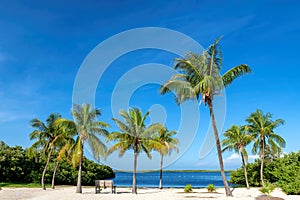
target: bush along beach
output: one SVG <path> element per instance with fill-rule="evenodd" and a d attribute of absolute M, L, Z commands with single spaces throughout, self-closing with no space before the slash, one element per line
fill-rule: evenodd
<path fill-rule="evenodd" d="M 296 152 L 292 152 L 281 157 L 272 159 L 265 163 L 264 172 L 264 176 L 267 181 L 275 185 L 280 187 L 286 194 L 296 195 L 300 195 L 300 151 Z M 250 163 L 247 165 L 247 169 L 249 180 L 249 185 L 252 186 L 257 187 L 261 186 L 259 171 L 261 162 L 257 159 L 254 163 Z M 234 171 L 230 174 L 230 178 L 229 182 L 236 184 L 245 184 L 244 172 L 243 167 Z"/>
<path fill-rule="evenodd" d="M 39 152 L 35 157 L 29 157 L 27 154 L 28 149 L 24 149 L 20 146 L 11 147 L 7 145 L 2 141 L 0 143 L 0 182 L 17 183 L 40 183 L 40 179 L 42 175 L 43 168 L 46 162 L 46 158 L 42 157 Z M 96 179 L 106 179 L 115 177 L 113 170 L 108 166 L 98 164 L 84 157 L 83 161 L 82 174 L 82 183 L 85 185 L 94 185 Z M 77 180 L 77 168 L 73 167 L 69 162 L 62 160 L 56 173 L 55 180 L 55 184 L 75 185 Z M 51 183 L 51 181 L 55 165 L 52 163 L 50 163 L 45 177 L 45 183 Z M 57 155 L 53 154 L 53 158 Z"/>

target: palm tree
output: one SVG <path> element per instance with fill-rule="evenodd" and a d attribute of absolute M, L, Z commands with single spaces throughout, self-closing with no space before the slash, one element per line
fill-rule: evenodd
<path fill-rule="evenodd" d="M 61 125 L 67 127 L 71 130 L 76 128 L 77 136 L 74 144 L 70 147 L 71 157 L 71 161 L 74 166 L 78 166 L 78 175 L 76 193 L 82 193 L 81 177 L 82 173 L 82 166 L 84 151 L 84 145 L 87 141 L 93 153 L 94 158 L 99 162 L 101 156 L 104 157 L 107 149 L 105 145 L 97 136 L 102 136 L 106 137 L 108 135 L 108 131 L 104 128 L 110 127 L 107 123 L 103 122 L 97 120 L 97 117 L 101 115 L 100 109 L 93 109 L 90 104 L 83 104 L 81 105 L 73 104 L 72 114 L 74 121 L 69 120 L 65 119 L 61 119 L 59 122 Z"/>
<path fill-rule="evenodd" d="M 158 136 L 154 139 L 157 141 L 162 144 L 161 145 L 158 149 L 154 149 L 156 150 L 160 153 L 161 157 L 160 168 L 160 174 L 159 189 L 161 189 L 163 188 L 162 183 L 162 175 L 163 159 L 167 154 L 171 154 L 172 150 L 177 150 L 178 152 L 177 144 L 178 146 L 179 142 L 177 138 L 173 138 L 177 133 L 174 131 L 168 131 L 167 128 L 163 127 L 158 133 Z"/>
<path fill-rule="evenodd" d="M 133 150 L 134 154 L 134 161 L 133 180 L 132 193 L 137 194 L 136 178 L 137 158 L 139 154 L 143 151 L 145 152 L 147 156 L 151 159 L 150 150 L 154 148 L 159 148 L 154 146 L 160 146 L 159 142 L 155 141 L 153 135 L 161 129 L 162 125 L 160 124 L 153 124 L 147 127 L 145 124 L 145 120 L 149 114 L 149 111 L 143 115 L 141 110 L 137 108 L 130 108 L 128 112 L 124 111 L 125 110 L 120 111 L 120 115 L 124 118 L 125 122 L 114 118 L 113 119 L 121 132 L 112 132 L 108 137 L 108 141 L 119 141 L 111 147 L 107 152 L 107 156 L 108 155 L 117 150 L 119 151 L 119 156 L 122 157 L 127 150 Z"/>
<path fill-rule="evenodd" d="M 70 128 L 66 126 L 61 126 L 61 124 L 56 124 L 59 125 L 60 125 L 59 134 L 54 138 L 53 142 L 56 148 L 55 148 L 57 152 L 56 164 L 55 165 L 52 178 L 52 189 L 55 189 L 55 180 L 56 172 L 60 163 L 60 161 L 64 158 L 68 158 L 70 155 L 71 148 L 74 144 L 75 142 L 73 138 L 77 132 L 76 133 L 76 128 Z M 56 122 L 59 121 L 58 119 Z"/>
<path fill-rule="evenodd" d="M 179 58 L 175 60 L 176 62 L 174 68 L 180 71 L 182 73 L 173 75 L 160 89 L 160 93 L 163 94 L 174 90 L 176 100 L 179 105 L 186 100 L 193 99 L 199 100 L 209 107 L 210 115 L 214 132 L 217 149 L 219 163 L 226 194 L 228 196 L 232 196 L 231 192 L 226 179 L 222 157 L 220 142 L 213 109 L 213 102 L 214 96 L 220 94 L 224 88 L 230 85 L 235 79 L 244 74 L 252 72 L 248 66 L 244 64 L 234 67 L 221 76 L 220 72 L 222 65 L 222 53 L 219 44 L 220 38 L 211 45 L 201 55 L 193 53 L 188 53 L 185 58 Z"/>
<path fill-rule="evenodd" d="M 47 157 L 46 165 L 45 166 L 43 171 L 41 180 L 42 188 L 43 190 L 47 190 L 46 189 L 44 182 L 44 178 L 46 173 L 47 168 L 49 164 L 52 153 L 53 153 L 54 145 L 53 141 L 58 134 L 58 128 L 55 124 L 55 121 L 60 118 L 61 118 L 61 115 L 56 113 L 52 113 L 54 114 L 50 114 L 45 123 L 36 118 L 32 120 L 31 120 L 30 124 L 33 128 L 37 129 L 30 133 L 30 140 L 36 140 L 36 142 L 29 148 L 29 152 L 33 152 L 33 150 L 42 148 L 43 152 Z"/>
<path fill-rule="evenodd" d="M 278 148 L 282 148 L 285 147 L 285 141 L 282 137 L 275 133 L 274 134 L 274 129 L 278 127 L 279 126 L 284 124 L 284 120 L 282 119 L 276 119 L 274 122 L 272 119 L 272 115 L 273 114 L 269 113 L 264 114 L 261 110 L 258 109 L 249 116 L 246 120 L 248 122 L 249 130 L 249 131 L 252 135 L 254 139 L 254 144 L 252 149 L 252 153 L 257 154 L 257 152 L 260 156 L 261 160 L 261 165 L 260 174 L 261 182 L 263 187 L 265 186 L 264 181 L 263 175 L 263 171 L 265 155 L 265 151 L 266 147 L 270 148 L 274 151 L 278 152 Z"/>
<path fill-rule="evenodd" d="M 231 128 L 226 131 L 224 135 L 226 139 L 223 139 L 221 143 L 224 148 L 223 147 L 223 152 L 227 150 L 231 151 L 233 150 L 237 153 L 241 155 L 242 161 L 242 165 L 244 169 L 244 173 L 246 184 L 247 189 L 249 189 L 249 186 L 247 174 L 246 164 L 248 161 L 248 154 L 245 148 L 252 140 L 252 136 L 247 134 L 247 126 L 237 126 L 233 125 Z"/>

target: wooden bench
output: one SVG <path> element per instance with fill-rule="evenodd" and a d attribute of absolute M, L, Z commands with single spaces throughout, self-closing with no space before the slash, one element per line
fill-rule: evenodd
<path fill-rule="evenodd" d="M 100 193 L 102 187 L 104 189 L 108 188 L 111 188 L 111 193 L 117 194 L 116 193 L 116 186 L 114 184 L 113 180 L 96 180 L 95 183 L 95 191 L 96 195 L 98 193 Z"/>

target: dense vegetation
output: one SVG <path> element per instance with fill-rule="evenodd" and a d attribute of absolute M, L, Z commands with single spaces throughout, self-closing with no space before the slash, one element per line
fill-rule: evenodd
<path fill-rule="evenodd" d="M 264 174 L 265 180 L 275 185 L 280 187 L 285 193 L 289 194 L 293 194 L 300 195 L 300 150 L 296 153 L 292 152 L 280 158 L 271 159 L 266 162 L 264 166 Z M 250 186 L 261 186 L 260 177 L 260 173 L 259 175 L 261 160 L 256 160 L 255 162 L 247 165 L 247 170 L 249 177 L 248 181 Z M 240 168 L 230 174 L 230 182 L 236 184 L 245 184 L 245 180 L 243 168 Z"/>
<path fill-rule="evenodd" d="M 0 182 L 28 183 L 40 183 L 43 169 L 47 159 L 43 156 L 38 155 L 32 158 L 27 155 L 27 149 L 24 149 L 20 146 L 11 147 L 0 141 Z M 97 179 L 101 179 L 114 178 L 115 175 L 111 168 L 107 166 L 98 164 L 84 157 L 82 168 L 82 185 L 94 185 L 94 181 Z M 58 184 L 64 184 L 75 185 L 77 180 L 78 169 L 73 167 L 68 161 L 62 160 L 57 171 L 55 181 Z M 45 178 L 45 183 L 51 183 L 52 175 L 54 168 L 54 163 L 50 163 Z M 57 155 L 53 154 L 54 159 Z"/>

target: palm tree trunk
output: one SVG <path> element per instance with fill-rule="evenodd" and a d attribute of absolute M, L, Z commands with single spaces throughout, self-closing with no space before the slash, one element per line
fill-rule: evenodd
<path fill-rule="evenodd" d="M 218 158 L 221 172 L 223 183 L 225 188 L 226 196 L 232 196 L 232 194 L 229 187 L 228 183 L 226 179 L 226 175 L 225 174 L 223 160 L 222 158 L 221 147 L 218 132 L 216 125 L 213 109 L 212 100 L 208 100 L 208 102 L 210 113 L 211 118 L 214 131 L 214 134 L 216 142 Z"/>
<path fill-rule="evenodd" d="M 246 184 L 247 189 L 249 189 L 249 185 L 248 181 L 247 172 L 246 166 L 243 153 L 241 151 L 242 163 L 244 169 L 244 173 Z"/>
<path fill-rule="evenodd" d="M 58 159 L 54 169 L 52 180 L 52 189 L 55 189 L 55 178 L 57 169 L 59 165 L 59 161 Z"/>
<path fill-rule="evenodd" d="M 79 162 L 79 164 L 78 177 L 77 184 L 76 193 L 82 193 L 81 179 L 82 173 L 82 155 Z"/>
<path fill-rule="evenodd" d="M 161 155 L 161 159 L 160 168 L 160 178 L 159 185 L 159 189 L 163 189 L 162 182 L 162 174 L 163 160 L 163 155 Z"/>
<path fill-rule="evenodd" d="M 265 154 L 265 145 L 264 136 L 262 139 L 262 145 L 261 160 L 261 165 L 260 174 L 262 185 L 262 187 L 265 187 L 263 175 L 264 158 Z"/>
<path fill-rule="evenodd" d="M 82 145 L 82 151 L 80 157 L 79 164 L 78 177 L 77 184 L 76 193 L 82 193 L 81 177 L 82 175 L 82 168 L 83 152 L 83 142 Z"/>
<path fill-rule="evenodd" d="M 138 150 L 137 152 L 137 147 L 135 144 L 134 149 L 134 166 L 133 177 L 133 181 L 132 192 L 133 194 L 137 194 L 136 178 L 136 174 L 137 162 Z"/>
<path fill-rule="evenodd" d="M 52 150 L 52 147 L 50 147 L 50 151 L 48 155 L 47 161 L 43 171 L 41 181 L 43 191 L 44 190 L 46 190 L 45 184 L 44 183 L 44 179 L 48 165 L 49 164 L 52 152 L 53 148 Z"/>

